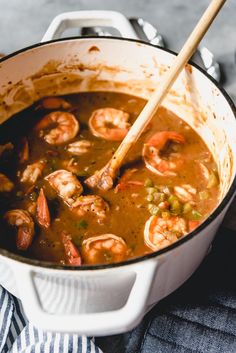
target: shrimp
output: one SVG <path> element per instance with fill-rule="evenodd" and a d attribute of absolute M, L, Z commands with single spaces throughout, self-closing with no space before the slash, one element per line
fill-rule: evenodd
<path fill-rule="evenodd" d="M 82 255 L 86 263 L 93 264 L 111 262 L 119 262 L 125 260 L 127 253 L 127 246 L 125 242 L 122 238 L 117 236 L 113 234 L 104 234 L 89 238 L 83 241 L 82 246 Z"/>
<path fill-rule="evenodd" d="M 179 159 L 178 160 L 174 160 L 173 156 L 170 155 L 168 160 L 162 158 L 161 153 L 164 149 L 168 142 L 171 141 L 178 143 L 185 143 L 185 138 L 181 135 L 174 131 L 161 131 L 163 132 L 158 132 L 151 137 L 148 142 L 144 145 L 142 153 L 145 164 L 148 169 L 152 172 L 160 176 L 177 176 L 176 172 L 180 167 L 182 165 L 183 161 Z"/>
<path fill-rule="evenodd" d="M 27 250 L 31 244 L 34 236 L 34 224 L 33 220 L 28 212 L 24 210 L 18 209 L 7 211 L 4 217 L 4 218 L 7 222 L 9 225 L 14 226 L 18 228 L 16 241 L 16 245 L 19 250 Z"/>
<path fill-rule="evenodd" d="M 61 237 L 62 243 L 64 247 L 65 253 L 67 260 L 68 264 L 76 266 L 80 266 L 81 264 L 82 263 L 80 254 L 78 250 L 73 243 L 72 243 L 70 234 L 66 233 L 68 232 L 63 231 L 61 234 Z"/>
<path fill-rule="evenodd" d="M 90 146 L 91 148 L 92 144 L 90 141 L 86 140 L 80 140 L 82 141 L 77 141 L 72 143 L 68 145 L 67 150 L 69 152 L 74 155 L 79 156 L 84 154 L 88 152 L 89 152 Z"/>
<path fill-rule="evenodd" d="M 63 108 L 61 109 L 67 109 L 71 108 L 71 104 L 63 99 L 64 98 L 56 97 L 47 97 L 43 99 L 42 98 L 41 104 L 44 109 L 48 109 L 50 110 Z"/>
<path fill-rule="evenodd" d="M 112 108 L 103 108 L 94 111 L 91 116 L 89 120 L 89 127 L 94 136 L 102 138 L 106 140 L 115 141 L 121 141 L 126 135 L 131 125 L 128 121 L 129 117 L 129 114 L 123 111 Z"/>
<path fill-rule="evenodd" d="M 2 173 L 0 173 L 0 192 L 9 192 L 13 190 L 14 186 L 14 185 L 7 176 L 6 176 Z"/>
<path fill-rule="evenodd" d="M 36 217 L 38 222 L 41 226 L 45 228 L 49 228 L 51 223 L 50 214 L 47 202 L 46 196 L 45 196 L 43 188 L 41 188 L 37 201 L 36 205 Z"/>
<path fill-rule="evenodd" d="M 183 235 L 187 234 L 187 221 L 180 217 L 176 216 L 172 216 L 168 219 L 164 219 L 158 216 L 151 216 L 147 221 L 145 225 L 144 232 L 144 240 L 146 245 L 154 251 L 156 251 L 170 245 L 176 241 Z"/>
<path fill-rule="evenodd" d="M 77 134 L 79 130 L 79 124 L 74 115 L 70 113 L 62 111 L 55 111 L 57 112 L 52 112 L 44 117 L 36 126 L 36 130 L 40 130 L 40 136 L 43 136 L 45 141 L 49 144 L 54 145 L 59 145 L 64 144 L 68 142 L 74 138 Z M 43 130 L 48 129 L 56 123 L 57 127 L 51 129 L 48 133 L 44 134 Z"/>
<path fill-rule="evenodd" d="M 22 183 L 35 184 L 39 177 L 41 177 L 41 176 L 46 164 L 45 161 L 41 160 L 38 161 L 32 164 L 28 165 L 22 174 L 22 176 L 20 180 Z"/>
<path fill-rule="evenodd" d="M 45 177 L 45 178 L 49 183 L 51 186 L 58 194 L 68 206 L 72 207 L 74 202 L 76 201 L 83 191 L 83 188 L 81 184 L 74 174 L 66 170 L 58 170 L 54 172 Z"/>
<path fill-rule="evenodd" d="M 84 216 L 86 213 L 91 212 L 95 214 L 96 214 L 99 223 L 103 221 L 109 209 L 109 206 L 105 200 L 101 197 L 97 195 L 88 195 L 86 196 L 81 196 L 73 203 L 72 208 L 73 206 L 73 211 L 79 216 Z"/>

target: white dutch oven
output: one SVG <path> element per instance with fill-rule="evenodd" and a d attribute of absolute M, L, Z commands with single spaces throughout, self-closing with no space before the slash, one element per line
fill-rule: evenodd
<path fill-rule="evenodd" d="M 216 232 L 232 199 L 235 190 L 236 150 L 236 125 L 232 102 L 223 90 L 219 88 L 213 80 L 197 67 L 188 65 L 171 90 L 163 104 L 189 123 L 205 140 L 213 154 L 218 165 L 221 182 L 221 202 L 215 211 L 199 228 L 176 243 L 160 251 L 119 264 L 100 266 L 72 268 L 31 260 L 0 249 L 0 283 L 11 292 L 22 300 L 23 307 L 30 321 L 46 330 L 73 332 L 89 335 L 108 335 L 123 332 L 131 329 L 138 324 L 149 308 L 177 288 L 191 276 L 206 255 Z M 163 73 L 172 62 L 175 54 L 160 48 L 134 40 L 119 38 L 71 38 L 46 42 L 24 49 L 1 60 L 0 65 L 0 123 L 8 119 L 14 114 L 45 95 L 70 93 L 84 91 L 109 90 L 127 93 L 147 98 L 158 84 Z M 124 37 L 135 38 L 133 30 L 128 21 L 120 14 L 109 12 L 76 12 L 58 16 L 52 23 L 43 39 L 45 41 L 53 38 L 67 28 L 73 26 L 106 25 L 116 27 Z"/>

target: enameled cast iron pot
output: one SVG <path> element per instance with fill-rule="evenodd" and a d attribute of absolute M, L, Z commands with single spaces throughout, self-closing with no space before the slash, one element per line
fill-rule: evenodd
<path fill-rule="evenodd" d="M 0 249 L 0 283 L 12 293 L 21 299 L 25 311 L 30 321 L 46 330 L 69 332 L 98 336 L 119 333 L 132 329 L 152 306 L 177 288 L 191 276 L 206 255 L 217 230 L 234 195 L 236 182 L 235 178 L 236 162 L 236 127 L 233 103 L 224 91 L 205 73 L 194 65 L 187 65 L 163 103 L 165 107 L 171 110 L 193 127 L 208 145 L 216 160 L 219 170 L 221 189 L 220 204 L 200 227 L 169 247 L 142 257 L 118 264 L 76 267 L 74 268 L 36 261 Z M 85 91 L 108 90 L 128 93 L 145 98 L 149 97 L 153 89 L 158 86 L 162 75 L 172 62 L 175 54 L 166 50 L 137 41 L 132 28 L 127 20 L 120 13 L 92 11 L 62 14 L 53 21 L 41 43 L 22 50 L 2 59 L 0 63 L 0 123 L 44 96 Z M 61 34 L 67 27 L 78 26 L 104 25 L 116 27 L 122 35 L 134 39 L 114 38 L 73 38 L 47 41 Z"/>

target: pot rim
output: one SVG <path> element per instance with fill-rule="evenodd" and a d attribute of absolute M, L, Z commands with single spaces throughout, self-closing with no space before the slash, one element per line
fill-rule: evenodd
<path fill-rule="evenodd" d="M 223 210 L 233 196 L 236 190 L 236 173 L 233 180 L 233 181 L 227 193 L 220 203 L 210 216 L 196 229 L 174 243 L 164 248 L 157 251 L 121 262 L 109 264 L 91 265 L 84 265 L 79 267 L 67 265 L 62 265 L 51 262 L 35 260 L 16 254 L 4 249 L 0 248 L 0 255 L 29 265 L 56 270 L 72 270 L 74 271 L 99 270 L 115 268 L 138 263 L 142 261 L 154 258 L 167 253 L 180 246 L 199 234 L 205 228 L 211 224 Z M 168 53 L 176 56 L 177 53 L 169 49 L 139 40 L 119 37 L 93 36 L 88 36 L 84 37 L 80 36 L 70 37 L 56 39 L 31 45 L 14 52 L 0 59 L 0 64 L 5 61 L 23 52 L 39 47 L 58 42 L 88 39 L 93 39 L 112 40 L 134 42 L 162 50 Z M 236 108 L 232 100 L 225 90 L 216 80 L 200 67 L 190 60 L 189 63 L 207 77 L 220 91 L 229 105 L 236 119 Z"/>

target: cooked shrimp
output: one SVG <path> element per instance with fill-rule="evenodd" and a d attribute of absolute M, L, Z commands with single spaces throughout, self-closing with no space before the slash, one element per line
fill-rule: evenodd
<path fill-rule="evenodd" d="M 109 209 L 107 202 L 105 202 L 103 198 L 97 195 L 89 195 L 85 196 L 81 196 L 74 202 L 72 206 L 74 211 L 79 216 L 84 216 L 87 212 L 91 212 L 95 214 L 96 214 L 99 223 L 103 221 Z"/>
<path fill-rule="evenodd" d="M 80 254 L 78 250 L 74 244 L 72 243 L 70 234 L 66 233 L 68 232 L 63 231 L 61 234 L 61 239 L 65 250 L 65 254 L 67 259 L 68 264 L 76 266 L 80 266 L 81 264 L 82 263 Z"/>
<path fill-rule="evenodd" d="M 45 161 L 41 160 L 29 165 L 28 165 L 22 174 L 22 176 L 20 180 L 22 183 L 35 184 L 39 177 L 41 177 L 41 176 L 46 164 Z"/>
<path fill-rule="evenodd" d="M 125 242 L 122 238 L 117 236 L 113 234 L 103 234 L 105 235 L 100 235 L 89 238 L 83 241 L 82 246 L 82 255 L 86 263 L 93 264 L 108 262 L 119 262 L 125 260 L 127 253 L 127 246 Z"/>
<path fill-rule="evenodd" d="M 71 207 L 75 201 L 76 201 L 83 191 L 83 188 L 81 184 L 74 174 L 66 170 L 58 170 L 54 172 L 45 177 L 45 178 L 49 183 L 53 189 L 54 189 L 67 205 Z"/>
<path fill-rule="evenodd" d="M 0 192 L 9 192 L 13 190 L 14 186 L 14 185 L 7 176 L 6 176 L 2 173 L 0 173 Z"/>
<path fill-rule="evenodd" d="M 94 136 L 103 138 L 107 140 L 116 141 L 121 141 L 126 135 L 131 125 L 128 123 L 129 115 L 123 111 L 112 108 L 103 108 L 94 111 L 91 116 L 89 120 L 89 127 Z"/>
<path fill-rule="evenodd" d="M 151 216 L 148 220 L 145 225 L 144 232 L 144 240 L 146 245 L 154 251 L 156 251 L 168 246 L 178 240 L 179 238 L 187 233 L 187 221 L 182 218 L 177 216 L 173 216 L 168 219 L 164 219 L 158 216 Z"/>
<path fill-rule="evenodd" d="M 45 141 L 49 144 L 53 145 L 57 145 L 64 144 L 68 142 L 76 136 L 79 130 L 79 124 L 74 115 L 70 113 L 62 111 L 57 111 L 51 113 L 47 115 L 36 125 L 36 129 L 41 131 L 40 135 L 44 137 Z M 58 125 L 47 133 L 45 135 L 43 130 L 49 130 L 50 126 L 55 124 Z"/>
<path fill-rule="evenodd" d="M 51 223 L 50 214 L 47 202 L 46 196 L 45 196 L 43 188 L 41 188 L 37 201 L 36 216 L 38 222 L 41 226 L 45 228 L 49 228 Z"/>
<path fill-rule="evenodd" d="M 27 211 L 19 209 L 14 209 L 16 210 L 11 210 L 6 213 L 4 217 L 8 224 L 12 226 L 14 226 L 18 228 L 16 241 L 16 245 L 19 250 L 27 250 L 31 244 L 33 239 L 34 233 L 34 223 L 30 215 Z"/>
<path fill-rule="evenodd" d="M 148 169 L 154 173 L 160 176 L 176 176 L 176 171 L 179 169 L 183 162 L 180 158 L 177 160 L 175 155 L 169 156 L 168 160 L 161 157 L 161 153 L 164 149 L 168 142 L 171 141 L 178 143 L 185 143 L 185 138 L 181 135 L 174 131 L 161 131 L 163 132 L 158 132 L 151 137 L 144 146 L 142 153 L 145 164 Z"/>
<path fill-rule="evenodd" d="M 63 108 L 61 109 L 67 109 L 71 108 L 71 104 L 62 98 L 58 97 L 47 97 L 43 99 L 42 98 L 41 104 L 44 109 L 48 109 L 50 110 Z"/>
<path fill-rule="evenodd" d="M 68 145 L 67 150 L 69 152 L 74 155 L 79 156 L 84 154 L 88 152 L 89 152 L 90 149 L 93 143 L 87 140 L 80 140 L 82 141 L 77 141 L 72 143 Z"/>

